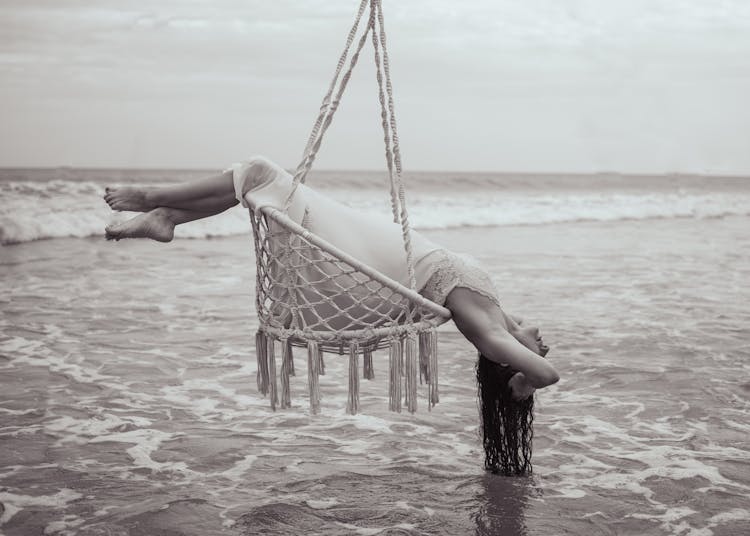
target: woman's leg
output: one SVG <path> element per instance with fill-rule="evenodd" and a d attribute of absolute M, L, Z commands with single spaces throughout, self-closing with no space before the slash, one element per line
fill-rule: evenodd
<path fill-rule="evenodd" d="M 105 236 L 107 240 L 119 240 L 125 238 L 148 238 L 162 242 L 168 242 L 173 239 L 175 226 L 183 223 L 213 216 L 224 210 L 205 212 L 194 211 L 165 207 L 158 207 L 122 223 L 111 225 L 105 228 Z"/>
<path fill-rule="evenodd" d="M 159 207 L 167 207 L 203 213 L 217 214 L 237 204 L 235 196 L 232 174 L 232 170 L 188 183 L 157 188 L 137 188 L 133 187 L 107 188 L 104 198 L 113 210 L 147 212 Z"/>
<path fill-rule="evenodd" d="M 480 353 L 495 363 L 506 364 L 512 368 L 523 373 L 528 383 L 535 388 L 542 388 L 557 382 L 560 377 L 549 362 L 519 342 L 508 329 L 513 329 L 508 323 L 505 314 L 499 306 L 488 298 L 467 288 L 457 287 L 447 296 L 446 307 L 452 312 L 454 322 L 463 335 L 475 346 Z"/>
<path fill-rule="evenodd" d="M 105 235 L 108 240 L 119 240 L 123 238 L 149 238 L 163 242 L 170 242 L 174 235 L 174 227 L 180 224 L 216 215 L 238 204 L 235 194 L 231 170 L 203 179 L 178 185 L 144 189 L 132 187 L 114 188 L 107 188 L 104 198 L 113 210 L 128 211 L 139 211 L 145 213 L 123 223 L 109 226 L 105 230 Z"/>

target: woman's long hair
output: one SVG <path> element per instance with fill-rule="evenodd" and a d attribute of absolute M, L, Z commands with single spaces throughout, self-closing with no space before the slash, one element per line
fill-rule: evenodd
<path fill-rule="evenodd" d="M 485 468 L 496 474 L 511 475 L 526 475 L 532 472 L 531 458 L 532 454 L 533 425 L 533 395 L 522 401 L 516 401 L 512 399 L 511 389 L 507 382 L 517 371 L 506 365 L 497 364 L 480 354 L 476 369 L 478 386 L 478 395 L 482 420 L 483 445 L 485 453 Z"/>

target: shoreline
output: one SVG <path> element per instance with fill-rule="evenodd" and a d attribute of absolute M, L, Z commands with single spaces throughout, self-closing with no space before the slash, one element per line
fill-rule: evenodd
<path fill-rule="evenodd" d="M 550 228 L 587 227 L 595 228 L 600 226 L 613 227 L 630 224 L 637 225 L 669 225 L 671 221 L 676 225 L 702 222 L 723 221 L 731 222 L 750 218 L 750 213 L 746 215 L 741 214 L 715 215 L 698 218 L 691 216 L 659 216 L 639 218 L 599 219 L 582 219 L 554 222 L 524 223 L 513 223 L 502 225 L 470 225 L 440 228 L 414 228 L 414 230 L 426 236 L 449 236 L 466 234 L 501 233 L 504 229 L 510 234 L 516 234 L 527 229 L 532 233 L 537 229 L 543 231 Z M 81 240 L 90 241 L 105 240 L 103 228 L 100 235 L 51 237 L 43 237 L 24 241 L 4 243 L 0 242 L 0 250 L 32 244 L 45 243 L 68 240 Z M 246 236 L 252 237 L 248 219 L 248 228 L 247 233 L 241 232 L 230 234 L 199 236 L 181 236 L 179 226 L 176 230 L 175 237 L 171 243 L 186 241 L 206 241 L 233 240 Z M 122 239 L 129 242 L 135 239 Z"/>

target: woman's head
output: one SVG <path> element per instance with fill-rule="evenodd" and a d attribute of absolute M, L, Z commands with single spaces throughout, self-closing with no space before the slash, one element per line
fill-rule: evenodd
<path fill-rule="evenodd" d="M 492 472 L 507 475 L 524 475 L 532 472 L 531 462 L 533 431 L 533 395 L 522 401 L 513 401 L 509 380 L 517 371 L 507 366 L 495 363 L 480 354 L 476 370 L 482 426 L 483 444 L 485 452 L 485 467 Z"/>
<path fill-rule="evenodd" d="M 544 357 L 549 351 L 549 347 L 545 345 L 539 327 L 525 324 L 522 320 L 513 326 L 509 326 L 510 333 L 522 344 L 532 351 Z"/>

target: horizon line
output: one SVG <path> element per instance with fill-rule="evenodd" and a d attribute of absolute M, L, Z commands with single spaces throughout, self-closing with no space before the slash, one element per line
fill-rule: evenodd
<path fill-rule="evenodd" d="M 507 175 L 588 176 L 596 175 L 601 176 L 644 177 L 654 176 L 665 177 L 671 176 L 680 177 L 731 178 L 739 178 L 750 179 L 750 172 L 744 173 L 720 173 L 692 171 L 643 171 L 627 172 L 611 170 L 583 171 L 543 171 L 497 170 L 444 169 L 406 169 L 401 174 L 416 173 L 420 174 L 431 173 L 494 174 Z M 10 166 L 0 165 L 0 171 L 13 170 L 62 170 L 107 171 L 180 171 L 194 172 L 199 171 L 215 172 L 220 168 L 202 167 L 129 167 L 60 165 L 54 166 Z M 387 173 L 388 169 L 358 168 L 322 168 L 318 169 L 311 169 L 310 172 L 324 172 L 383 173 Z M 294 168 L 283 168 L 290 172 Z"/>

